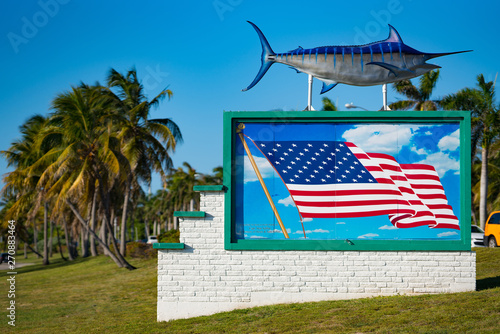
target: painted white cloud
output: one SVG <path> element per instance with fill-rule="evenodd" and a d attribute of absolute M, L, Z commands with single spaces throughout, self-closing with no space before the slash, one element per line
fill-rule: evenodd
<path fill-rule="evenodd" d="M 425 135 L 432 135 L 432 132 L 431 131 L 427 131 L 426 130 Z"/>
<path fill-rule="evenodd" d="M 311 231 L 313 232 L 311 233 L 328 233 L 331 231 L 327 230 L 320 229 L 316 229 Z"/>
<path fill-rule="evenodd" d="M 267 239 L 267 237 L 260 236 L 254 235 L 253 235 L 249 237 L 251 238 L 249 239 Z"/>
<path fill-rule="evenodd" d="M 275 230 L 270 230 L 269 233 L 279 233 L 283 234 L 283 231 L 280 229 L 273 229 Z M 287 233 L 291 234 L 291 232 L 292 234 L 291 229 L 286 229 Z"/>
<path fill-rule="evenodd" d="M 310 222 L 314 219 L 311 218 L 303 218 L 303 222 Z"/>
<path fill-rule="evenodd" d="M 335 224 L 340 225 L 344 225 L 347 223 L 343 222 L 338 222 Z"/>
<path fill-rule="evenodd" d="M 314 230 L 305 230 L 306 235 L 307 234 L 314 233 L 330 233 L 330 231 L 328 230 L 320 229 L 316 229 Z M 299 230 L 298 230 L 293 234 L 303 234 L 304 232 L 305 231 Z"/>
<path fill-rule="evenodd" d="M 359 236 L 358 235 L 358 239 L 363 239 L 376 237 L 380 236 L 378 234 L 370 233 L 366 234 L 363 235 Z"/>
<path fill-rule="evenodd" d="M 432 165 L 436 170 L 441 179 L 448 171 L 455 171 L 453 172 L 459 171 L 460 167 L 459 161 L 450 157 L 449 154 L 442 152 L 435 152 L 437 153 L 432 153 L 428 155 L 425 159 L 417 163 Z"/>
<path fill-rule="evenodd" d="M 394 230 L 399 229 L 395 226 L 391 225 L 385 225 L 378 228 L 380 230 Z"/>
<path fill-rule="evenodd" d="M 417 153 L 419 155 L 427 155 L 427 151 L 423 148 L 418 149 L 414 146 L 412 146 L 411 149 L 411 151 Z"/>
<path fill-rule="evenodd" d="M 459 147 L 460 143 L 460 138 L 459 129 L 458 129 L 451 134 L 442 138 L 441 139 L 438 144 L 439 149 L 442 151 L 454 151 Z"/>
<path fill-rule="evenodd" d="M 343 137 L 346 141 L 353 142 L 366 152 L 373 152 L 391 154 L 397 153 L 401 147 L 409 144 L 414 133 L 421 126 L 403 125 L 400 124 L 396 125 L 385 124 L 383 125 L 361 125 L 357 126 L 353 129 L 348 130 L 344 132 Z"/>
<path fill-rule="evenodd" d="M 282 204 L 286 207 L 290 206 L 294 207 L 296 206 L 294 202 L 293 201 L 291 196 L 288 196 L 288 197 L 278 200 L 279 205 L 280 204 Z"/>
<path fill-rule="evenodd" d="M 459 234 L 456 232 L 442 232 L 444 233 L 440 233 L 436 236 L 440 238 L 443 237 L 457 235 Z"/>
<path fill-rule="evenodd" d="M 268 178 L 273 176 L 274 170 L 270 163 L 265 158 L 259 157 L 254 157 L 255 162 L 263 178 Z M 244 183 L 259 181 L 252 166 L 248 156 L 244 156 Z"/>

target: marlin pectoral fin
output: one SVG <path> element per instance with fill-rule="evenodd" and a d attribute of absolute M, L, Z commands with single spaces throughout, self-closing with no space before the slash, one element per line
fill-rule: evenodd
<path fill-rule="evenodd" d="M 433 70 L 441 68 L 442 67 L 434 64 L 429 64 L 426 63 L 416 66 L 416 68 L 421 69 L 430 70 L 428 71 Z"/>
<path fill-rule="evenodd" d="M 323 83 L 322 89 L 320 93 L 321 94 L 323 94 L 327 92 L 336 86 L 339 83 L 329 80 L 325 80 L 319 79 L 324 82 Z"/>
<path fill-rule="evenodd" d="M 371 62 L 366 64 L 367 65 L 376 65 L 386 69 L 396 77 L 398 77 L 399 73 L 406 72 L 415 73 L 415 72 L 406 68 L 403 68 L 399 67 L 389 64 L 381 62 Z"/>
<path fill-rule="evenodd" d="M 294 67 L 290 66 L 289 67 L 289 68 L 296 71 L 296 73 L 301 73 L 303 72 Z"/>

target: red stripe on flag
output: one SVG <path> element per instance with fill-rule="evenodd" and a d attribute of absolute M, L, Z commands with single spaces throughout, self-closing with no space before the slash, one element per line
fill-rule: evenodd
<path fill-rule="evenodd" d="M 301 212 L 302 218 L 349 218 L 366 217 L 383 215 L 394 214 L 394 210 L 374 210 L 369 212 L 356 212 L 334 213 L 313 213 Z M 400 210 L 400 213 L 404 213 L 413 214 L 415 210 Z"/>
<path fill-rule="evenodd" d="M 290 190 L 290 194 L 293 196 L 337 196 L 360 195 L 400 195 L 399 191 L 395 190 L 386 189 L 380 190 L 376 190 L 364 189 L 362 190 L 332 190 L 318 191 L 310 190 L 312 191 L 306 190 Z"/>
<path fill-rule="evenodd" d="M 433 166 L 424 164 L 400 164 L 401 168 L 405 170 L 425 170 L 434 171 L 435 173 L 435 169 Z"/>
<path fill-rule="evenodd" d="M 348 202 L 344 201 L 328 201 L 322 202 L 314 201 L 308 202 L 310 201 L 295 201 L 296 206 L 313 207 L 343 207 L 358 206 L 381 205 L 388 205 L 392 204 L 397 205 L 399 204 L 408 206 L 408 203 L 403 200 L 386 200 L 382 199 L 374 200 L 356 200 L 352 199 L 354 200 Z"/>
<path fill-rule="evenodd" d="M 441 182 L 438 176 L 423 174 L 406 174 L 408 180 L 433 180 Z"/>

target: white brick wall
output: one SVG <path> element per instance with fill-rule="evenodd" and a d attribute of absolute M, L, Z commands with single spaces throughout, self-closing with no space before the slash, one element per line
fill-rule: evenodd
<path fill-rule="evenodd" d="M 204 315 L 240 308 L 287 302 L 298 302 L 357 298 L 382 295 L 458 292 L 475 290 L 475 270 L 476 258 L 474 252 L 382 251 L 363 252 L 355 251 L 224 251 L 224 192 L 202 192 L 201 197 L 201 211 L 208 213 L 205 218 L 180 218 L 180 242 L 185 243 L 186 248 L 182 250 L 158 250 L 158 295 L 157 318 L 161 321 Z"/>

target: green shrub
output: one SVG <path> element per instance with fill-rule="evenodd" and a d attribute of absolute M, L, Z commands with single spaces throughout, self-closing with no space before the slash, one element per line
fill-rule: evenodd
<path fill-rule="evenodd" d="M 168 231 L 163 233 L 159 235 L 158 236 L 158 242 L 163 243 L 179 243 L 180 241 L 180 234 L 179 230 L 170 230 Z"/>
<path fill-rule="evenodd" d="M 127 255 L 128 255 L 134 258 L 138 258 L 149 259 L 157 257 L 157 253 L 153 248 L 151 244 L 147 244 L 142 242 L 128 242 L 126 248 Z"/>

